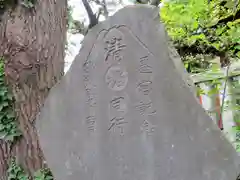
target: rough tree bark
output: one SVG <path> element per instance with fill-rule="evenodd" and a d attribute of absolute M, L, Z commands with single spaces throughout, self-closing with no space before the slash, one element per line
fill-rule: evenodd
<path fill-rule="evenodd" d="M 39 0 L 35 6 L 34 10 L 30 10 L 23 7 L 19 6 L 12 12 L 8 12 L 3 15 L 2 21 L 0 27 L 0 55 L 4 56 L 5 62 L 5 69 L 6 79 L 13 92 L 15 99 L 15 106 L 16 114 L 23 137 L 13 145 L 8 144 L 4 140 L 0 140 L 0 179 L 6 179 L 6 173 L 8 161 L 11 157 L 16 156 L 17 160 L 25 169 L 30 174 L 39 169 L 46 166 L 34 126 L 34 120 L 50 89 L 61 77 L 64 71 L 64 54 L 66 38 L 67 10 L 67 0 Z"/>

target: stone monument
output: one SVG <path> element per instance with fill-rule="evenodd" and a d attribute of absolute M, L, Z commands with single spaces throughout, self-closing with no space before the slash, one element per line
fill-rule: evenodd
<path fill-rule="evenodd" d="M 191 90 L 180 75 L 169 55 L 167 39 L 163 24 L 159 23 L 159 10 L 149 6 L 127 6 L 120 10 L 113 16 L 104 22 L 91 29 L 85 38 L 81 51 L 74 61 L 70 69 L 60 82 L 51 91 L 37 120 L 36 126 L 39 134 L 40 143 L 48 164 L 52 171 L 56 180 L 201 180 L 235 180 L 239 170 L 236 152 L 218 128 L 191 94 Z"/>

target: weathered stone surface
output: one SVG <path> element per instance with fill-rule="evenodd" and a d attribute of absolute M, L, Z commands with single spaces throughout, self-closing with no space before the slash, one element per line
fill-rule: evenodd
<path fill-rule="evenodd" d="M 121 10 L 108 20 L 98 25 L 89 32 L 84 41 L 83 46 L 68 72 L 59 84 L 52 89 L 41 112 L 36 124 L 40 138 L 40 142 L 49 166 L 52 170 L 57 180 L 172 180 L 236 180 L 238 170 L 237 157 L 234 149 L 221 133 L 217 127 L 193 97 L 190 90 L 179 74 L 174 63 L 170 59 L 167 44 L 167 40 L 163 25 L 159 24 L 158 9 L 144 6 L 130 6 Z"/>
<path fill-rule="evenodd" d="M 180 75 L 181 75 L 184 81 L 190 89 L 197 101 L 198 101 L 197 96 L 197 90 L 195 86 L 193 81 L 189 75 L 183 64 L 181 59 L 180 56 L 177 51 L 173 46 L 174 45 L 170 42 L 170 38 L 168 41 L 168 45 L 169 55 L 170 58 L 173 62 Z"/>

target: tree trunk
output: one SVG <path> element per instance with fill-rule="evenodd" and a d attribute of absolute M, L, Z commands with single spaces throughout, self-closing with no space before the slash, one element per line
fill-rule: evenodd
<path fill-rule="evenodd" d="M 67 0 L 39 0 L 35 6 L 34 10 L 29 9 L 19 6 L 12 12 L 8 12 L 4 14 L 0 27 L 0 53 L 4 56 L 5 62 L 5 72 L 7 83 L 12 90 L 15 98 L 15 110 L 20 129 L 24 135 L 19 140 L 12 145 L 8 144 L 4 140 L 0 140 L 0 178 L 5 180 L 7 176 L 6 172 L 8 163 L 11 157 L 16 157 L 17 161 L 24 167 L 27 173 L 32 174 L 37 170 L 46 166 L 41 148 L 40 148 L 36 131 L 34 127 L 34 121 L 51 87 L 62 77 L 64 70 L 64 63 L 66 35 L 67 13 Z"/>

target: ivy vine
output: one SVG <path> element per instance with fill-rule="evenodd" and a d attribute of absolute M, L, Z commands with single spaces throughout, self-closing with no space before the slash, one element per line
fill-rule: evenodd
<path fill-rule="evenodd" d="M 15 115 L 13 104 L 14 104 L 14 100 L 13 96 L 9 90 L 5 83 L 4 72 L 4 68 L 3 59 L 0 59 L 0 139 L 2 139 L 9 142 L 12 142 L 17 138 L 21 136 L 21 131 L 19 130 Z"/>
<path fill-rule="evenodd" d="M 8 170 L 7 173 L 8 173 L 7 180 L 28 180 L 29 178 L 26 174 L 21 166 L 16 163 L 16 159 L 14 158 L 12 158 L 9 164 Z"/>
<path fill-rule="evenodd" d="M 51 169 L 45 168 L 43 169 L 41 169 L 35 172 L 34 175 L 34 180 L 53 180 L 54 179 L 52 174 L 50 170 Z"/>
<path fill-rule="evenodd" d="M 4 12 L 8 10 L 9 9 L 13 9 L 19 5 L 20 5 L 26 8 L 33 8 L 35 3 L 36 3 L 37 0 L 19 0 L 21 1 L 17 0 L 0 0 L 0 16 L 4 14 Z"/>
<path fill-rule="evenodd" d="M 27 8 L 33 8 L 36 1 L 37 0 L 22 0 L 21 5 L 22 5 Z"/>
<path fill-rule="evenodd" d="M 16 163 L 16 159 L 14 158 L 12 158 L 9 164 L 8 171 L 7 170 L 8 175 L 7 180 L 29 180 L 31 179 L 20 165 Z M 53 176 L 50 170 L 46 168 L 44 168 L 39 170 L 34 173 L 33 180 L 53 180 Z"/>

